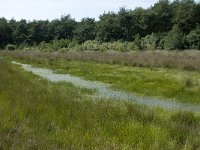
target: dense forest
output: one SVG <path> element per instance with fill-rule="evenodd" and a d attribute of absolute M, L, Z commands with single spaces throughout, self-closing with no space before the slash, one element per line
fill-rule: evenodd
<path fill-rule="evenodd" d="M 172 2 L 168 0 L 161 0 L 148 9 L 140 8 L 136 8 L 132 10 L 127 9 L 124 7 L 120 8 L 117 13 L 111 12 L 106 12 L 99 17 L 99 22 L 92 18 L 83 18 L 79 23 L 69 15 L 62 16 L 60 19 L 56 19 L 51 21 L 47 20 L 35 20 L 31 21 L 23 20 L 17 21 L 14 19 L 8 20 L 4 18 L 0 18 L 0 48 L 3 49 L 7 48 L 9 49 L 13 49 L 17 48 L 22 49 L 33 47 L 37 47 L 41 49 L 47 49 L 50 47 L 55 50 L 63 48 L 91 49 L 117 49 L 121 50 L 125 49 L 130 50 L 141 50 L 146 49 L 150 50 L 159 49 L 166 49 L 170 50 L 177 49 L 200 49 L 200 3 L 190 0 L 176 0 Z"/>

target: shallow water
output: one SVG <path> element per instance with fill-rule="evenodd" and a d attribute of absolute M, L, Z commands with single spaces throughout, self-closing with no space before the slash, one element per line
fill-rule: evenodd
<path fill-rule="evenodd" d="M 117 90 L 113 89 L 107 84 L 100 82 L 84 80 L 83 78 L 73 76 L 69 74 L 55 74 L 53 70 L 35 67 L 32 67 L 34 66 L 28 64 L 24 64 L 13 61 L 12 63 L 18 65 L 19 65 L 25 70 L 41 77 L 47 79 L 52 82 L 61 82 L 65 81 L 66 82 L 71 83 L 76 86 L 83 88 L 91 89 L 96 91 L 94 96 L 97 96 L 103 98 L 109 99 L 126 100 L 130 100 L 135 102 L 138 104 L 145 105 L 151 107 L 158 107 L 168 109 L 174 111 L 183 111 L 200 112 L 200 106 L 198 105 L 186 104 L 180 103 L 170 100 L 166 100 L 150 97 L 145 97 L 137 96 L 132 93 Z"/>

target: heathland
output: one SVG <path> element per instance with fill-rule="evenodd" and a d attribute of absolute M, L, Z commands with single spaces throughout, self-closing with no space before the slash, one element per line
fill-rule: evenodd
<path fill-rule="evenodd" d="M 182 69 L 169 69 L 157 67 L 133 67 L 120 64 L 112 64 L 98 63 L 93 61 L 85 62 L 80 61 L 81 57 L 77 57 L 77 53 L 72 56 L 68 56 L 72 59 L 65 59 L 67 54 L 57 53 L 25 52 L 18 51 L 12 52 L 1 53 L 0 66 L 0 108 L 1 115 L 0 120 L 0 146 L 4 149 L 88 149 L 176 149 L 200 149 L 200 138 L 199 134 L 200 128 L 199 124 L 200 120 L 199 113 L 183 112 L 172 112 L 166 109 L 150 108 L 138 105 L 128 101 L 123 101 L 112 99 L 106 100 L 102 98 L 91 97 L 93 91 L 86 89 L 77 87 L 72 84 L 63 82 L 57 83 L 52 83 L 47 80 L 25 71 L 17 65 L 11 64 L 13 60 L 24 63 L 28 63 L 38 67 L 50 68 L 54 70 L 58 73 L 67 73 L 90 80 L 100 81 L 111 84 L 115 88 L 121 89 L 139 94 L 140 95 L 166 97 L 174 98 L 177 101 L 184 103 L 190 103 L 199 104 L 199 72 L 194 70 L 190 71 Z M 90 54 L 83 54 L 83 59 L 87 56 L 89 57 Z M 172 92 L 175 88 L 178 92 Z"/>
<path fill-rule="evenodd" d="M 106 12 L 100 16 L 98 21 L 92 18 L 83 18 L 79 23 L 69 15 L 63 16 L 59 19 L 51 20 L 37 20 L 31 21 L 0 18 L 0 138 L 0 149 L 128 149 L 151 150 L 200 150 L 200 36 L 200 3 L 192 0 L 161 0 L 147 9 L 137 8 L 129 10 L 123 7 L 116 13 L 112 12 Z M 99 87 L 96 83 L 109 87 L 102 90 L 103 94 L 112 95 L 112 91 L 116 95 L 108 97 L 98 94 L 98 89 L 84 87 L 72 83 L 77 81 L 88 82 L 90 87 Z M 161 107 L 148 107 L 157 100 L 164 102 Z M 148 105 L 143 105 L 137 101 L 145 99 L 150 101 Z M 120 94 L 130 96 L 128 100 L 124 99 L 115 96 Z M 49 81 L 45 76 L 52 75 L 53 79 Z M 171 104 L 178 104 L 184 108 L 180 109 Z M 58 76 L 63 78 L 58 82 L 54 82 Z M 19 63 L 24 64 L 27 68 L 22 68 Z M 29 68 L 34 67 L 35 72 Z M 69 79 L 64 80 L 68 74 Z M 68 82 L 70 78 L 74 82 Z M 178 109 L 168 109 L 172 107 Z"/>

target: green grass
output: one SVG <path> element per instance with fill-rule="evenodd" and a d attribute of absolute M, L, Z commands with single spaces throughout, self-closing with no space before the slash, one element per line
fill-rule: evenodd
<path fill-rule="evenodd" d="M 186 71 L 173 69 L 157 68 L 147 68 L 124 66 L 118 65 L 100 64 L 92 62 L 88 63 L 89 62 L 71 61 L 55 61 L 47 59 L 38 59 L 36 57 L 34 61 L 19 60 L 25 63 L 30 63 L 36 66 L 44 67 L 48 67 L 58 71 L 58 73 L 68 73 L 72 75 L 83 77 L 88 80 L 101 81 L 105 83 L 111 84 L 115 88 L 116 88 L 135 93 L 139 95 L 146 96 L 156 96 L 162 98 L 166 98 L 170 100 L 175 100 L 180 102 L 187 103 L 200 104 L 200 73 L 193 71 Z"/>
<path fill-rule="evenodd" d="M 200 117 L 191 113 L 172 113 L 161 110 L 154 110 L 135 105 L 127 102 L 96 100 L 90 97 L 91 91 L 78 88 L 66 83 L 51 83 L 21 69 L 17 65 L 12 65 L 4 60 L 0 60 L 0 149 L 142 149 L 147 150 L 164 149 L 169 150 L 186 149 L 191 150 L 196 149 L 200 149 Z"/>

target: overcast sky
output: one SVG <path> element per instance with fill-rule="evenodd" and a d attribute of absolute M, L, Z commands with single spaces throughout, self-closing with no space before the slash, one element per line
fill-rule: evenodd
<path fill-rule="evenodd" d="M 0 17 L 4 17 L 8 19 L 14 18 L 18 20 L 21 19 L 34 20 L 32 19 L 41 20 L 50 19 L 50 20 L 61 17 L 61 15 L 69 14 L 78 21 L 82 18 L 87 17 L 91 17 L 96 19 L 97 20 L 99 15 L 104 13 L 102 12 L 106 11 L 105 12 L 111 11 L 115 11 L 115 12 L 119 10 L 119 7 L 126 6 L 126 8 L 131 9 L 129 8 L 133 9 L 136 7 L 140 7 L 140 6 L 145 8 L 149 7 L 158 1 L 159 0 L 2 0 L 0 6 Z"/>

